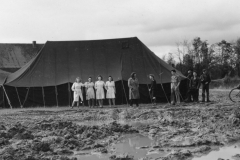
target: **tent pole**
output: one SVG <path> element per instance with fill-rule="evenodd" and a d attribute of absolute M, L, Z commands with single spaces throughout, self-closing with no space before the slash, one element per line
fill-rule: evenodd
<path fill-rule="evenodd" d="M 3 101 L 3 108 L 5 108 L 5 102 L 4 97 L 5 99 L 4 94 L 4 90 L 3 93 L 3 97 L 2 95 Z M 1 85 L 0 87 L 2 87 Z"/>
<path fill-rule="evenodd" d="M 15 87 L 17 94 L 20 105 L 21 109 L 22 108 L 24 107 L 22 106 L 20 98 L 18 92 L 17 88 Z"/>
<path fill-rule="evenodd" d="M 124 84 L 122 79 L 121 82 L 122 80 L 122 84 L 125 96 L 127 104 L 127 107 L 128 105 L 129 107 L 127 98 L 126 94 Z"/>
<path fill-rule="evenodd" d="M 58 104 L 58 97 L 57 86 L 55 84 L 55 91 L 56 97 L 57 107 L 59 107 Z"/>
<path fill-rule="evenodd" d="M 160 83 L 166 98 L 168 102 L 169 105 L 170 103 L 168 99 L 165 91 L 162 84 L 162 78 L 161 74 L 163 73 L 158 74 L 160 75 Z"/>
<path fill-rule="evenodd" d="M 69 103 L 69 107 L 71 107 L 71 97 L 70 99 L 71 95 L 70 88 L 70 83 L 68 81 L 68 93 Z"/>
<path fill-rule="evenodd" d="M 12 106 L 9 98 L 5 89 L 4 85 L 2 85 L 3 89 L 5 93 L 9 104 L 11 109 L 12 109 Z"/>
<path fill-rule="evenodd" d="M 26 94 L 25 99 L 23 105 L 24 108 L 24 105 L 27 99 L 30 88 L 31 87 L 27 88 L 28 90 Z"/>
<path fill-rule="evenodd" d="M 43 100 L 44 104 L 44 109 L 45 107 L 45 99 L 44 88 L 42 87 Z"/>

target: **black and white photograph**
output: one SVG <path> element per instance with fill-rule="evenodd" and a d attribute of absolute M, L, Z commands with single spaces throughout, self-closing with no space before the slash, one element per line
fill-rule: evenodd
<path fill-rule="evenodd" d="M 240 160 L 240 0 L 235 0 L 58 0 L 0 0 L 0 160 Z"/>

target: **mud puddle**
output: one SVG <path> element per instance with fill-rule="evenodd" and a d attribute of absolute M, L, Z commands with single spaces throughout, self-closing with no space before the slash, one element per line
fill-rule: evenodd
<path fill-rule="evenodd" d="M 191 160 L 216 160 L 222 158 L 224 160 L 235 160 L 239 158 L 234 157 L 235 155 L 240 154 L 240 143 L 238 143 L 233 145 L 227 146 L 225 146 L 212 151 L 208 154 L 200 157 L 196 157 Z"/>
<path fill-rule="evenodd" d="M 134 156 L 134 160 L 136 159 L 136 160 L 143 157 L 156 158 L 160 157 L 164 157 L 169 153 L 167 153 L 163 151 L 158 151 L 151 149 L 155 144 L 155 140 L 147 137 L 140 134 L 128 134 L 123 137 L 115 144 L 109 147 L 110 153 L 106 154 L 94 153 L 94 152 L 83 154 L 85 153 L 79 153 L 81 152 L 75 154 L 74 157 L 77 157 L 78 159 L 91 160 L 107 160 L 112 155 L 116 155 L 127 154 L 133 156 Z"/>

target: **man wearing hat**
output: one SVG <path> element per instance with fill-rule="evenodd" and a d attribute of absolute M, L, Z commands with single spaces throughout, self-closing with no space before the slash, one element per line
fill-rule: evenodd
<path fill-rule="evenodd" d="M 207 98 L 207 102 L 210 102 L 209 97 L 209 85 L 211 81 L 211 77 L 210 76 L 205 69 L 203 69 L 203 73 L 200 78 L 202 86 L 202 102 L 205 102 L 205 93 L 206 91 Z"/>

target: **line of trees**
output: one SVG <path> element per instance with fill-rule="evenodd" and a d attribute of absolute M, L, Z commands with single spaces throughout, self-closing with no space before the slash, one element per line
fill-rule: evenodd
<path fill-rule="evenodd" d="M 208 70 L 212 77 L 212 79 L 220 79 L 226 77 L 236 77 L 236 76 L 240 77 L 240 37 L 236 41 L 228 42 L 225 40 L 209 45 L 207 40 L 203 40 L 199 37 L 195 37 L 192 41 L 184 40 L 181 42 L 176 43 L 177 48 L 177 52 L 173 53 L 169 53 L 161 58 L 173 66 L 184 74 L 187 74 L 188 69 L 196 70 L 199 75 L 203 69 L 208 69 Z"/>

